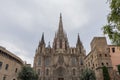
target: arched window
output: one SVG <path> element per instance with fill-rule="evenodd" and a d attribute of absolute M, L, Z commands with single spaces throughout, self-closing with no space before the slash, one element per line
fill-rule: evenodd
<path fill-rule="evenodd" d="M 102 66 L 104 66 L 104 63 L 102 63 Z"/>
<path fill-rule="evenodd" d="M 6 63 L 5 70 L 8 70 L 9 65 L 7 64 Z"/>
<path fill-rule="evenodd" d="M 46 69 L 46 75 L 49 75 L 49 69 Z"/>
<path fill-rule="evenodd" d="M 102 54 L 99 54 L 100 57 L 102 57 Z"/>
<path fill-rule="evenodd" d="M 46 57 L 45 60 L 45 66 L 49 66 L 50 64 L 50 57 Z"/>
<path fill-rule="evenodd" d="M 84 60 L 80 59 L 80 65 L 83 65 L 83 61 Z"/>
<path fill-rule="evenodd" d="M 62 47 L 62 40 L 60 38 L 60 45 L 59 43 L 61 49 Z"/>
<path fill-rule="evenodd" d="M 18 69 L 17 67 L 15 70 L 15 73 L 17 73 Z"/>
<path fill-rule="evenodd" d="M 75 75 L 76 74 L 76 70 L 74 68 L 73 70 L 73 75 Z"/>
<path fill-rule="evenodd" d="M 5 77 L 4 75 L 3 80 L 6 80 L 6 76 Z"/>
<path fill-rule="evenodd" d="M 105 57 L 107 57 L 107 54 L 105 54 Z"/>
<path fill-rule="evenodd" d="M 72 57 L 72 65 L 76 65 L 76 57 Z"/>
<path fill-rule="evenodd" d="M 107 66 L 110 64 L 106 63 Z"/>
<path fill-rule="evenodd" d="M 0 70 L 2 68 L 2 64 L 3 64 L 0 60 Z"/>
<path fill-rule="evenodd" d="M 38 65 L 41 65 L 41 57 L 39 57 L 38 61 Z"/>
<path fill-rule="evenodd" d="M 38 75 L 40 75 L 40 69 L 38 69 Z"/>

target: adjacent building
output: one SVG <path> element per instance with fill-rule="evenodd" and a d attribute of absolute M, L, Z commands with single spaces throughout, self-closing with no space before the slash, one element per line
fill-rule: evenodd
<path fill-rule="evenodd" d="M 17 77 L 18 73 L 21 69 L 21 68 L 23 65 L 24 64 L 22 60 L 18 57 L 3 47 L 0 46 L 0 80 L 17 80 Z"/>
<path fill-rule="evenodd" d="M 95 71 L 96 79 L 99 80 L 105 80 L 103 78 L 103 74 L 102 67 L 105 66 L 108 68 L 109 73 L 111 80 L 113 80 L 113 69 L 112 65 L 111 58 L 110 54 L 108 50 L 108 46 L 106 40 L 106 38 L 104 37 L 94 37 L 91 43 L 91 49 L 90 53 L 86 56 L 84 61 L 85 63 L 85 67 L 91 69 Z"/>
<path fill-rule="evenodd" d="M 110 54 L 113 68 L 115 71 L 118 71 L 117 65 L 120 65 L 120 46 L 112 45 L 108 45 L 108 50 Z"/>

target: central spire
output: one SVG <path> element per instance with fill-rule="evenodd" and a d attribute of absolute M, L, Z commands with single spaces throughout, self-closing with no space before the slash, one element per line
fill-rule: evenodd
<path fill-rule="evenodd" d="M 60 13 L 59 26 L 58 33 L 56 34 L 61 36 L 64 35 L 63 25 L 62 20 L 62 14 Z"/>

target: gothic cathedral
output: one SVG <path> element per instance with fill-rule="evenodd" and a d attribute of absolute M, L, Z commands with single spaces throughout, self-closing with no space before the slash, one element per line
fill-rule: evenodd
<path fill-rule="evenodd" d="M 78 37 L 76 43 L 76 47 L 70 47 L 69 44 L 67 36 L 68 35 L 64 32 L 62 20 L 62 16 L 60 14 L 59 27 L 57 33 L 56 32 L 55 36 L 52 47 L 51 48 L 50 43 L 46 48 L 46 45 L 44 39 L 44 34 L 42 34 L 42 36 L 41 41 L 40 41 L 37 49 L 36 52 L 34 59 L 34 68 L 36 72 L 37 72 L 39 76 L 39 80 L 78 80 L 79 76 L 80 78 L 80 73 L 83 71 L 84 67 L 84 59 L 86 55 L 84 48 L 80 39 L 79 35 L 78 33 Z"/>

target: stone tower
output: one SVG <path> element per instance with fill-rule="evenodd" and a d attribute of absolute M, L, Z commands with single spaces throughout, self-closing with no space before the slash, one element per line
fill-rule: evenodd
<path fill-rule="evenodd" d="M 55 36 L 52 47 L 51 48 L 50 44 L 46 47 L 44 39 L 44 34 L 42 34 L 42 36 L 41 41 L 40 41 L 37 49 L 36 50 L 35 56 L 34 59 L 34 68 L 36 72 L 37 72 L 39 76 L 39 80 L 78 80 L 80 76 L 80 73 L 83 71 L 84 67 L 84 60 L 83 62 L 85 55 L 85 51 L 81 41 L 80 40 L 79 33 L 78 36 L 76 46 L 77 47 L 70 47 L 69 44 L 67 36 L 68 35 L 64 32 L 62 20 L 62 16 L 60 13 L 59 27 L 57 33 L 56 32 Z"/>

